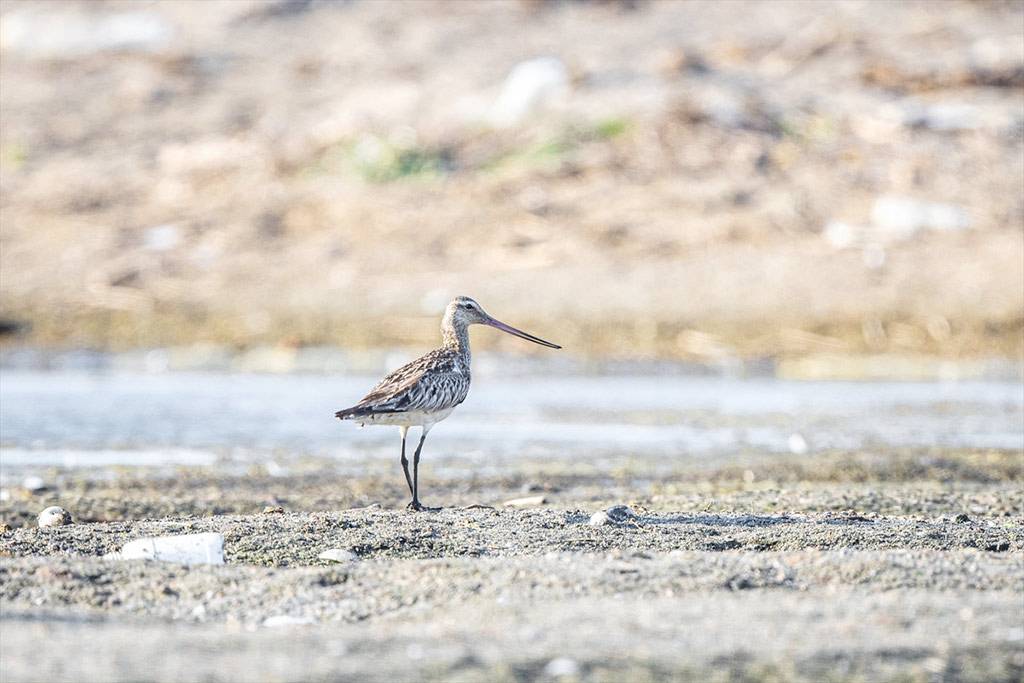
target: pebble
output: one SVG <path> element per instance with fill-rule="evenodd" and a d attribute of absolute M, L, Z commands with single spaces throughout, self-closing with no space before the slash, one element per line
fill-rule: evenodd
<path fill-rule="evenodd" d="M 267 506 L 263 509 L 262 514 L 284 514 L 284 509 L 280 506 Z"/>
<path fill-rule="evenodd" d="M 588 523 L 592 526 L 603 526 L 612 524 L 612 521 L 608 514 L 604 511 L 598 511 L 591 516 Z"/>
<path fill-rule="evenodd" d="M 625 522 L 636 517 L 636 513 L 627 505 L 616 505 L 610 507 L 605 510 L 594 513 L 589 520 L 588 524 L 592 526 L 601 526 Z"/>
<path fill-rule="evenodd" d="M 111 559 L 129 560 L 134 559 L 149 559 L 189 565 L 202 564 L 224 564 L 223 549 L 223 535 L 218 533 L 201 533 L 184 535 L 156 537 L 137 539 L 126 544 L 119 553 L 112 553 L 104 557 Z"/>
<path fill-rule="evenodd" d="M 38 517 L 38 526 L 41 528 L 53 527 L 67 525 L 72 523 L 71 515 L 64 509 L 58 506 L 52 506 L 43 510 Z"/>
<path fill-rule="evenodd" d="M 337 562 L 350 562 L 359 559 L 357 555 L 351 551 L 339 548 L 332 548 L 323 552 L 318 555 L 318 559 Z"/>
<path fill-rule="evenodd" d="M 526 507 L 546 504 L 548 501 L 546 497 L 547 496 L 539 495 L 512 499 L 504 502 L 503 505 L 509 507 Z"/>

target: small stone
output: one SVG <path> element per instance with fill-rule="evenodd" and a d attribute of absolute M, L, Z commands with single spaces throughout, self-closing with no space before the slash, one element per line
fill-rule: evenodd
<path fill-rule="evenodd" d="M 548 676 L 554 678 L 575 678 L 579 676 L 580 672 L 579 664 L 573 659 L 566 657 L 559 657 L 550 661 L 544 668 L 544 673 Z"/>
<path fill-rule="evenodd" d="M 285 512 L 283 507 L 279 506 L 267 506 L 263 509 L 262 514 L 282 514 Z"/>
<path fill-rule="evenodd" d="M 43 510 L 38 517 L 38 527 L 43 528 L 67 525 L 72 523 L 71 515 L 65 510 L 58 506 L 52 506 Z"/>
<path fill-rule="evenodd" d="M 588 524 L 592 526 L 603 526 L 612 524 L 612 520 L 605 511 L 598 511 L 590 517 Z"/>
<path fill-rule="evenodd" d="M 971 521 L 970 517 L 964 513 L 960 513 L 953 519 L 957 523 L 966 523 Z"/>
<path fill-rule="evenodd" d="M 543 505 L 548 502 L 546 496 L 539 495 L 537 496 L 531 496 L 513 499 L 504 502 L 503 505 L 509 507 L 528 507 L 532 506 Z"/>
<path fill-rule="evenodd" d="M 354 561 L 359 558 L 356 554 L 348 550 L 337 548 L 332 548 L 323 552 L 318 555 L 318 559 L 336 562 L 349 562 Z"/>
<path fill-rule="evenodd" d="M 616 505 L 606 509 L 605 512 L 612 521 L 619 522 L 624 522 L 637 516 L 628 505 Z"/>

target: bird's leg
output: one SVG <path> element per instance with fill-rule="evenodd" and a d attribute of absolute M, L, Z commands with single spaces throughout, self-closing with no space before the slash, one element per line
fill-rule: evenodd
<path fill-rule="evenodd" d="M 413 482 L 410 476 L 409 469 L 409 462 L 405 455 L 406 445 L 406 439 L 408 431 L 408 427 L 400 427 L 401 439 L 402 439 L 401 454 L 401 463 L 410 493 L 414 495 L 414 489 Z"/>
<path fill-rule="evenodd" d="M 422 448 L 429 428 L 424 429 L 414 455 L 413 462 L 413 499 L 408 507 L 413 510 L 418 511 L 435 511 L 441 508 L 428 508 L 422 505 L 418 498 L 418 467 Z"/>

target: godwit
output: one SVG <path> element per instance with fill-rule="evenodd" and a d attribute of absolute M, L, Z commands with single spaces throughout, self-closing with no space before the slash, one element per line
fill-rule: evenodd
<path fill-rule="evenodd" d="M 449 416 L 455 408 L 465 400 L 470 386 L 470 349 L 468 327 L 474 324 L 488 325 L 526 340 L 555 349 L 562 347 L 514 328 L 491 317 L 472 298 L 461 296 L 452 300 L 446 307 L 441 326 L 442 346 L 390 373 L 355 406 L 338 411 L 335 415 L 342 420 L 352 420 L 361 424 L 398 426 L 402 442 L 400 459 L 412 498 L 408 506 L 412 510 L 429 510 L 420 503 L 418 496 L 418 465 L 425 438 L 432 427 Z M 420 426 L 422 431 L 413 459 L 413 473 L 411 478 L 406 455 L 406 439 L 409 427 Z"/>

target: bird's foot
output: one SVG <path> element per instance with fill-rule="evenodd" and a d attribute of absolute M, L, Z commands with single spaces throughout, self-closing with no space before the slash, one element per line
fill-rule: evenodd
<path fill-rule="evenodd" d="M 442 509 L 439 507 L 428 507 L 423 505 L 417 500 L 413 500 L 407 505 L 407 509 L 414 511 L 421 512 L 437 512 Z"/>

